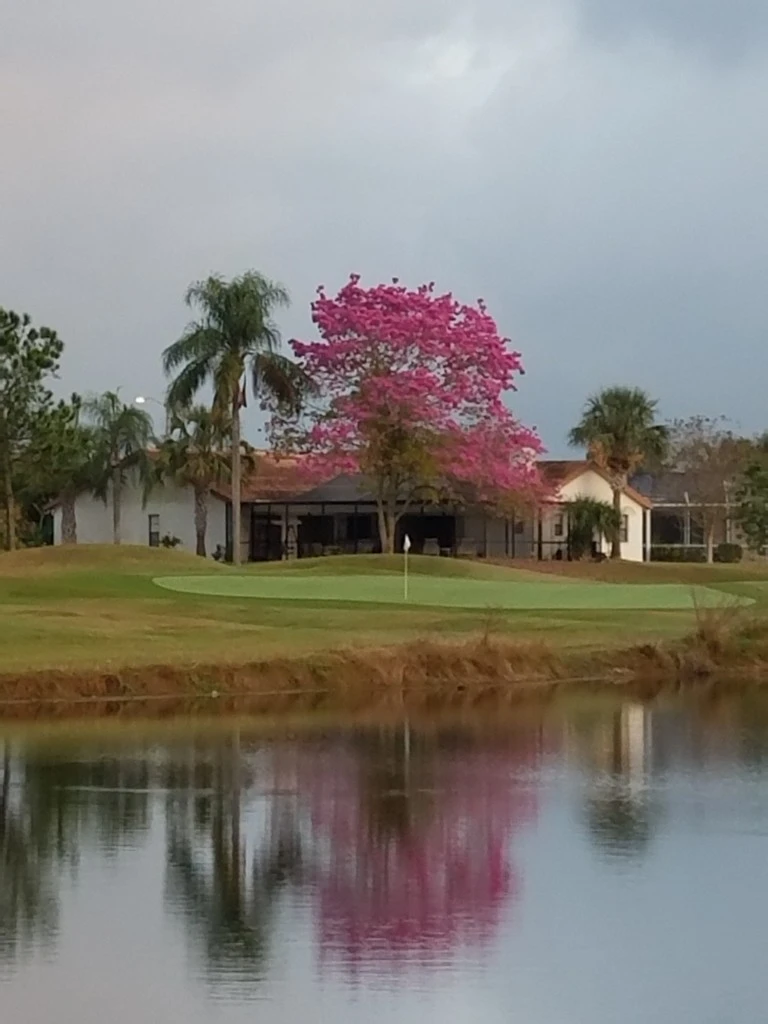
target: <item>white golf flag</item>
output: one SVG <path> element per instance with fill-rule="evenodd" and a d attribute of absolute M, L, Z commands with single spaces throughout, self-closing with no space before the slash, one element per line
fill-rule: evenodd
<path fill-rule="evenodd" d="M 404 538 L 403 545 L 403 550 L 406 554 L 410 551 L 411 547 L 411 542 L 410 538 L 407 533 Z"/>

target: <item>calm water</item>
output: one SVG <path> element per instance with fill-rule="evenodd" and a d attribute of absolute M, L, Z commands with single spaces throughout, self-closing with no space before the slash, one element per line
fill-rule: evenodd
<path fill-rule="evenodd" d="M 0 814 L 0 1004 L 3 1020 L 17 1024 L 201 1024 L 205 1022 L 414 1022 L 562 1024 L 730 1024 L 766 1020 L 768 994 L 768 705 L 752 699 L 699 706 L 575 705 L 570 709 L 520 712 L 510 721 L 436 728 L 391 726 L 266 733 L 246 725 L 125 727 L 97 734 L 28 731 L 0 737 L 4 758 Z"/>

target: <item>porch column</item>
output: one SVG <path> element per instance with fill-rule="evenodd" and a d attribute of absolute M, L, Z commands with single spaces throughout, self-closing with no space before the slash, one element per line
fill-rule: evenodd
<path fill-rule="evenodd" d="M 651 559 L 651 509 L 643 509 L 643 559 L 648 563 Z"/>
<path fill-rule="evenodd" d="M 359 507 L 358 503 L 355 503 L 353 512 L 354 536 L 354 554 L 359 554 L 359 545 L 358 541 L 359 529 L 358 517 L 359 511 Z"/>
<path fill-rule="evenodd" d="M 570 514 L 566 508 L 563 521 L 566 539 L 566 555 L 568 562 L 572 561 L 571 533 L 570 528 Z"/>
<path fill-rule="evenodd" d="M 539 512 L 537 518 L 537 557 L 539 561 L 543 561 L 543 516 L 541 512 Z"/>
<path fill-rule="evenodd" d="M 487 511 L 484 511 L 483 518 L 483 546 L 484 558 L 488 558 L 488 518 Z"/>

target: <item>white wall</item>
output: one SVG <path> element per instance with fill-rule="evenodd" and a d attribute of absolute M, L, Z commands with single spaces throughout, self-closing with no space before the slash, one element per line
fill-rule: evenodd
<path fill-rule="evenodd" d="M 645 508 L 629 496 L 622 495 L 622 514 L 627 515 L 629 526 L 627 542 L 621 545 L 622 558 L 629 561 L 644 561 L 643 538 L 643 518 L 648 514 Z M 588 470 L 560 489 L 560 498 L 565 502 L 581 497 L 588 497 L 612 504 L 613 494 L 610 484 L 598 473 Z M 551 516 L 546 516 L 544 526 L 544 540 L 553 539 L 551 535 L 547 536 L 547 529 L 551 529 Z M 606 543 L 604 549 L 607 554 L 610 546 Z M 651 522 L 647 522 L 648 530 Z"/>
<path fill-rule="evenodd" d="M 135 485 L 126 485 L 122 494 L 121 539 L 123 544 L 149 545 L 149 515 L 159 515 L 159 531 L 161 537 L 167 534 L 181 538 L 180 548 L 194 553 L 196 548 L 194 517 L 194 495 L 191 487 L 183 488 L 169 484 L 155 487 L 144 505 L 142 501 L 142 488 Z M 88 494 L 82 494 L 76 501 L 76 513 L 78 544 L 112 543 L 112 506 Z M 211 496 L 208 510 L 207 551 L 210 556 L 219 544 L 225 547 L 225 502 Z M 57 507 L 54 513 L 54 544 L 61 544 L 61 510 Z"/>

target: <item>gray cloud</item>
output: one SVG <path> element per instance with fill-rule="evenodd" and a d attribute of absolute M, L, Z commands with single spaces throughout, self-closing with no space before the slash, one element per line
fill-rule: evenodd
<path fill-rule="evenodd" d="M 719 60 L 737 61 L 764 48 L 768 37 L 768 6 L 760 0 L 651 0 L 578 0 L 585 29 L 601 39 L 616 39 L 630 35 L 655 37 L 683 50 L 696 49 Z"/>
<path fill-rule="evenodd" d="M 210 4 L 163 0 L 117 6 L 90 0 L 28 0 L 5 14 L 0 43 L 0 124 L 5 149 L 0 164 L 0 304 L 23 308 L 58 327 L 67 343 L 63 388 L 98 389 L 122 384 L 128 393 L 163 391 L 158 353 L 182 328 L 187 316 L 181 300 L 187 282 L 214 269 L 229 274 L 254 265 L 287 282 L 295 302 L 283 325 L 287 335 L 309 332 L 308 306 L 317 284 L 340 285 L 352 269 L 373 281 L 396 274 L 415 283 L 433 279 L 466 299 L 482 295 L 524 354 L 528 370 L 514 404 L 557 451 L 587 392 L 607 382 L 638 382 L 660 397 L 666 414 L 728 412 L 751 430 L 765 426 L 768 236 L 763 185 L 768 167 L 762 108 L 768 65 L 759 47 L 725 67 L 699 59 L 700 26 L 679 36 L 650 6 L 622 23 L 596 0 L 496 0 L 369 3 L 289 1 L 268 9 L 239 0 Z M 760 39 L 763 16 L 758 7 L 750 38 Z"/>

